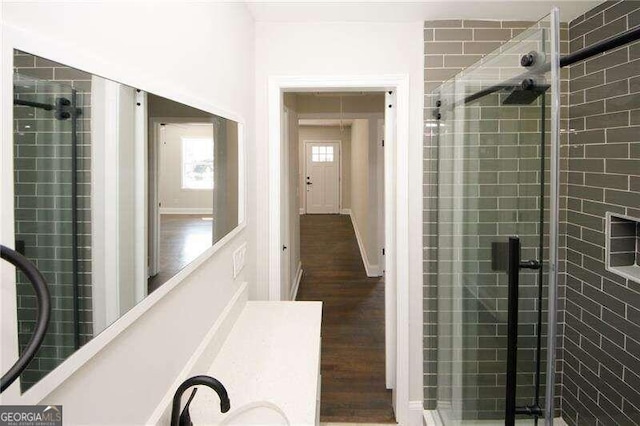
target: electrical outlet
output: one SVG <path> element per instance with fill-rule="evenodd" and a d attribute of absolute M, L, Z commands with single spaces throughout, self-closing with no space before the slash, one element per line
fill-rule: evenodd
<path fill-rule="evenodd" d="M 234 251 L 233 256 L 233 277 L 236 278 L 239 274 L 245 265 L 246 251 L 247 246 L 245 242 L 239 248 Z"/>

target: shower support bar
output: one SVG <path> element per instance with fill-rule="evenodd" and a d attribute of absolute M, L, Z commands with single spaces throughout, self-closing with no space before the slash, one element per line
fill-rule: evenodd
<path fill-rule="evenodd" d="M 640 25 L 639 26 L 597 43 L 560 58 L 560 67 L 562 68 L 576 63 L 618 47 L 640 40 Z M 522 81 L 535 75 L 544 74 L 550 70 L 550 64 L 546 63 L 539 68 L 524 73 L 499 84 L 493 85 L 479 91 L 464 98 L 464 104 L 469 103 L 488 95 L 504 89 L 510 89 L 519 85 Z"/>
<path fill-rule="evenodd" d="M 14 105 L 23 106 L 27 106 L 41 109 L 49 111 L 57 109 L 55 105 L 36 102 L 20 99 L 14 98 L 13 103 Z"/>
<path fill-rule="evenodd" d="M 59 97 L 55 99 L 55 104 L 49 104 L 16 98 L 13 99 L 13 105 L 26 106 L 55 112 L 54 117 L 59 120 L 65 120 L 73 117 L 74 119 L 81 114 L 80 108 L 77 108 L 75 104 L 75 100 L 73 101 L 63 97 Z M 73 89 L 72 97 L 75 96 L 75 89 Z"/>
<path fill-rule="evenodd" d="M 597 43 L 560 58 L 560 68 L 571 65 L 612 49 L 640 40 L 640 26 L 636 26 L 636 27 L 619 34 L 619 35 L 609 38 Z"/>

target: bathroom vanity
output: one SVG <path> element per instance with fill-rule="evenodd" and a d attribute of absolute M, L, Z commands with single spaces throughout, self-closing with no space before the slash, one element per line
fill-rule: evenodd
<path fill-rule="evenodd" d="M 169 424 L 170 414 L 170 403 L 174 391 L 181 382 L 189 377 L 202 374 L 215 377 L 226 387 L 231 403 L 231 410 L 223 415 L 220 411 L 220 402 L 217 394 L 206 387 L 199 388 L 190 406 L 190 415 L 194 424 L 276 424 L 311 425 L 319 423 L 320 398 L 320 339 L 322 307 L 321 302 L 267 302 L 246 300 L 246 290 L 242 288 L 230 304 L 224 317 L 208 334 L 199 348 L 147 423 L 152 424 Z M 183 397 L 183 407 L 192 391 L 187 391 Z"/>

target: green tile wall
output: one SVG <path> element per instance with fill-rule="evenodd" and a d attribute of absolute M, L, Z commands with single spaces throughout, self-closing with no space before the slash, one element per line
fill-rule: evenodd
<path fill-rule="evenodd" d="M 562 417 L 570 425 L 636 425 L 640 423 L 640 284 L 605 270 L 605 218 L 607 212 L 640 218 L 640 49 L 639 41 L 574 65 L 570 69 L 570 136 L 562 151 L 567 159 L 563 163 L 563 171 L 567 179 L 564 191 L 566 198 L 566 299 L 562 401 Z M 640 25 L 640 1 L 606 1 L 571 22 L 569 28 L 571 52 L 587 46 L 623 31 Z"/>
<path fill-rule="evenodd" d="M 21 377 L 21 387 L 24 392 L 75 351 L 73 314 L 71 192 L 71 120 L 55 120 L 52 112 L 23 106 L 15 106 L 14 111 L 15 226 L 16 240 L 25 241 L 25 255 L 34 262 L 48 281 L 52 299 L 52 316 L 47 335 L 41 349 Z M 15 51 L 14 66 L 22 82 L 35 82 L 32 78 L 42 80 L 25 88 L 18 84 L 15 95 L 24 99 L 52 101 L 56 96 L 69 97 L 71 86 L 78 91 L 77 101 L 83 112 L 78 121 L 78 184 L 79 228 L 80 344 L 92 338 L 91 291 L 91 179 L 90 162 L 91 140 L 90 129 L 91 75 L 27 53 Z M 18 336 L 21 349 L 26 345 L 34 328 L 36 311 L 35 296 L 26 278 L 19 274 L 17 282 Z"/>

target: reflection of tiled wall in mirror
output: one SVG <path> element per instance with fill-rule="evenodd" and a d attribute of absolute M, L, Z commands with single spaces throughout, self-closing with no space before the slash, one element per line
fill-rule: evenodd
<path fill-rule="evenodd" d="M 91 269 L 91 99 L 91 74 L 81 71 L 24 52 L 14 51 L 15 96 L 22 99 L 47 103 L 54 102 L 58 98 L 71 98 L 72 89 L 76 91 L 76 105 L 82 110 L 77 119 L 77 164 L 78 216 L 77 224 L 78 244 L 79 333 L 77 337 L 74 322 L 74 311 L 71 203 L 72 119 L 59 120 L 54 117 L 54 112 L 28 106 L 14 106 L 14 139 L 16 240 L 24 242 L 25 255 L 34 261 L 49 283 L 52 299 L 52 316 L 47 336 L 42 347 L 21 377 L 22 391 L 29 388 L 76 350 L 76 340 L 82 345 L 92 338 Z M 17 285 L 19 340 L 21 349 L 25 346 L 33 331 L 36 310 L 35 299 L 29 284 L 24 277 L 19 276 Z"/>

